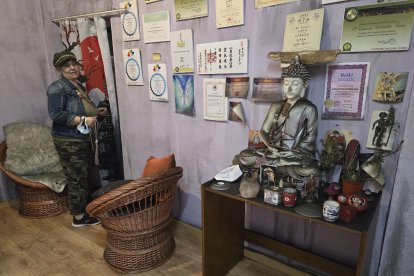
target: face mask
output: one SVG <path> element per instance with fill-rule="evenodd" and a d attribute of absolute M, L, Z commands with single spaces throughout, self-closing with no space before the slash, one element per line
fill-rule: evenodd
<path fill-rule="evenodd" d="M 91 130 L 86 124 L 85 121 L 82 121 L 77 127 L 78 131 L 83 134 L 88 134 L 92 131 Z"/>

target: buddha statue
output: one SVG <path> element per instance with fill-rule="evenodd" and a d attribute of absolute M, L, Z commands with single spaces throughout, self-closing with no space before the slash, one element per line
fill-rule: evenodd
<path fill-rule="evenodd" d="M 250 168 L 259 168 L 261 164 L 275 165 L 280 173 L 287 175 L 296 180 L 301 180 L 312 175 L 318 175 L 318 166 L 315 158 L 315 154 L 317 135 L 317 126 L 318 114 L 317 107 L 311 102 L 304 98 L 305 92 L 310 78 L 310 74 L 300 60 L 299 56 L 296 56 L 291 63 L 282 73 L 282 87 L 285 99 L 272 104 L 264 121 L 260 131 L 260 136 L 266 146 L 266 149 L 246 149 L 236 156 L 232 162 Z"/>

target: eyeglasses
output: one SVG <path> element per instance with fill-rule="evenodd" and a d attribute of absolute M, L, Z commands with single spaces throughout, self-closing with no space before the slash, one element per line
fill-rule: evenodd
<path fill-rule="evenodd" d="M 73 61 L 68 61 L 63 64 L 62 67 L 65 68 L 69 68 L 71 66 L 75 66 L 73 67 L 79 66 L 79 63 L 76 61 L 71 60 Z"/>

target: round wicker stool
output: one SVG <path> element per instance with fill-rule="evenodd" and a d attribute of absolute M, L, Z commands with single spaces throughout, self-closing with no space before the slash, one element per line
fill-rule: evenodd
<path fill-rule="evenodd" d="M 86 210 L 89 215 L 98 219 L 107 232 L 107 242 L 104 254 L 104 259 L 112 269 L 121 272 L 141 272 L 150 270 L 163 264 L 171 258 L 175 250 L 175 242 L 170 228 L 171 216 L 171 206 L 175 193 L 178 180 L 182 177 L 182 167 L 176 167 L 155 175 L 130 182 L 112 190 L 100 196 L 88 204 Z"/>
<path fill-rule="evenodd" d="M 107 231 L 107 242 L 104 254 L 104 258 L 111 268 L 117 271 L 125 273 L 134 272 L 143 272 L 152 269 L 161 265 L 170 259 L 173 255 L 175 251 L 175 243 L 169 225 L 171 218 L 168 221 L 159 227 L 145 231 L 134 233 L 123 233 L 112 231 Z"/>
<path fill-rule="evenodd" d="M 54 216 L 60 214 L 69 210 L 69 200 L 67 194 L 66 189 L 61 193 L 57 193 L 52 190 L 43 184 L 25 179 L 4 168 L 4 164 L 6 157 L 6 151 L 7 147 L 4 141 L 0 145 L 0 168 L 19 188 L 21 198 L 19 212 L 21 216 L 29 218 L 41 218 Z"/>

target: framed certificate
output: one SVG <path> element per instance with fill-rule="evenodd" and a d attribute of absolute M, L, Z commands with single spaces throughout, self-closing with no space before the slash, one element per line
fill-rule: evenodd
<path fill-rule="evenodd" d="M 232 0 L 230 1 L 216 1 L 216 27 L 219 28 L 242 25 L 244 24 L 244 0 Z"/>
<path fill-rule="evenodd" d="M 188 30 L 183 30 L 171 32 L 171 50 L 172 68 L 173 72 L 178 73 L 187 73 L 194 72 L 193 41 L 193 34 L 192 29 L 186 29 Z"/>
<path fill-rule="evenodd" d="M 168 90 L 166 74 L 167 76 L 166 65 L 167 64 L 161 63 L 159 64 L 148 64 L 148 72 L 149 90 L 150 100 L 155 101 L 168 101 Z"/>
<path fill-rule="evenodd" d="M 319 9 L 296 13 L 287 15 L 286 18 L 285 31 L 284 36 L 283 51 L 289 52 L 304 51 L 316 51 L 320 50 L 320 44 L 321 40 L 323 23 L 324 13 L 324 8 Z"/>
<path fill-rule="evenodd" d="M 123 50 L 124 63 L 125 75 L 126 83 L 129 85 L 143 85 L 142 68 L 141 58 L 140 54 L 140 50 L 137 48 L 133 49 L 131 49 Z"/>
<path fill-rule="evenodd" d="M 151 13 L 143 15 L 143 23 L 144 43 L 152 43 L 159 42 L 170 41 L 170 24 L 169 11 L 161 11 L 159 12 Z"/>
<path fill-rule="evenodd" d="M 284 99 L 284 95 L 283 95 L 281 79 L 279 78 L 254 78 L 253 87 L 253 91 L 252 100 L 257 101 L 279 101 Z"/>
<path fill-rule="evenodd" d="M 204 119 L 207 120 L 223 121 L 227 121 L 228 115 L 228 100 L 225 96 L 225 92 L 226 80 L 225 78 L 204 78 L 203 81 L 204 115 Z"/>
<path fill-rule="evenodd" d="M 176 20 L 178 21 L 208 16 L 208 0 L 174 0 L 175 14 Z"/>
<path fill-rule="evenodd" d="M 215 42 L 196 45 L 197 57 L 197 74 L 224 74 L 247 73 L 248 57 L 248 39 L 241 39 L 239 40 L 235 40 Z"/>
<path fill-rule="evenodd" d="M 262 8 L 276 5 L 283 4 L 291 2 L 294 2 L 298 0 L 255 0 L 255 8 Z"/>
<path fill-rule="evenodd" d="M 137 1 L 135 0 L 131 0 L 133 1 L 125 1 L 120 3 L 120 8 L 122 8 L 126 7 L 127 11 L 123 14 L 121 16 L 121 24 L 123 37 L 123 41 L 131 41 L 138 40 L 140 39 L 139 24 L 138 10 Z"/>
<path fill-rule="evenodd" d="M 246 98 L 249 90 L 249 86 L 250 82 L 249 81 L 249 77 L 230 77 L 226 78 L 226 96 L 230 98 Z"/>
<path fill-rule="evenodd" d="M 370 62 L 357 62 L 355 63 L 337 63 L 327 65 L 326 74 L 325 92 L 322 116 L 322 119 L 363 119 L 364 115 L 364 110 L 366 95 L 369 74 Z"/>
<path fill-rule="evenodd" d="M 344 15 L 342 34 L 340 42 L 342 52 L 360 52 L 383 51 L 399 51 L 408 50 L 412 32 L 414 3 L 413 1 L 399 1 L 394 2 L 346 8 Z"/>

